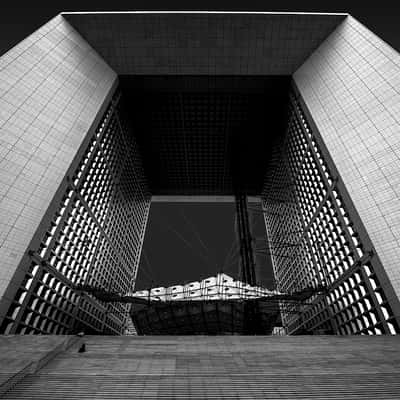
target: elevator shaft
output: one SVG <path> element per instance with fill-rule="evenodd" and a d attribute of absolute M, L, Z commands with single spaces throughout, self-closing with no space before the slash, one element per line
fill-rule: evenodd
<path fill-rule="evenodd" d="M 237 231 L 240 249 L 240 257 L 241 259 L 239 279 L 248 284 L 252 285 L 256 285 L 257 281 L 255 266 L 255 262 L 253 250 L 253 243 L 250 226 L 248 208 L 247 196 L 243 194 L 239 194 L 235 196 L 237 220 Z"/>

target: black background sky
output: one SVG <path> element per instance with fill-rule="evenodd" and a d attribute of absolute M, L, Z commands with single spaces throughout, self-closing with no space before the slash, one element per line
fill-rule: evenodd
<path fill-rule="evenodd" d="M 236 258 L 227 256 L 234 240 L 234 205 L 227 203 L 214 204 L 204 203 L 200 205 L 191 203 L 181 204 L 158 204 L 152 205 L 137 282 L 137 288 L 147 287 L 152 284 L 157 285 L 165 285 L 202 278 L 223 270 L 236 276 L 237 270 L 237 262 L 231 263 Z M 70 1 L 59 0 L 48 4 L 37 1 L 22 3 L 18 1 L 3 1 L 0 6 L 0 55 L 5 52 L 61 11 L 178 10 L 262 11 L 348 12 L 396 49 L 400 50 L 400 31 L 399 27 L 400 1 L 391 3 L 384 1 L 365 2 L 357 1 L 295 1 L 291 0 L 269 1 L 246 0 L 240 1 L 173 1 L 169 0 L 121 1 L 117 0 L 107 1 Z M 270 266 L 268 261 L 259 259 L 263 284 L 272 286 Z M 255 219 L 255 231 L 258 236 L 266 234 L 260 217 Z"/>
<path fill-rule="evenodd" d="M 80 1 L 72 0 L 56 0 L 45 2 L 39 0 L 26 2 L 8 0 L 0 2 L 0 25 L 1 29 L 0 42 L 0 55 L 42 25 L 58 13 L 64 11 L 86 11 L 169 10 L 188 10 L 253 11 L 281 11 L 348 12 L 398 50 L 400 49 L 399 21 L 400 11 L 400 1 L 354 1 L 290 0 L 245 0 L 239 1 L 216 0 L 212 1 L 206 0 L 187 1 L 169 0 L 133 0 L 129 1 L 113 0 Z"/>
<path fill-rule="evenodd" d="M 234 277 L 238 278 L 238 250 L 236 245 L 235 222 L 235 203 L 152 203 L 140 266 L 137 281 L 137 288 L 143 288 L 151 284 L 154 279 L 154 285 L 169 285 L 201 279 L 213 275 L 217 272 L 224 272 Z M 269 260 L 265 255 L 259 254 L 256 259 L 259 281 L 265 286 L 272 288 L 274 283 L 271 265 Z M 255 238 L 265 238 L 265 227 L 260 209 L 260 204 L 250 204 L 251 224 Z"/>

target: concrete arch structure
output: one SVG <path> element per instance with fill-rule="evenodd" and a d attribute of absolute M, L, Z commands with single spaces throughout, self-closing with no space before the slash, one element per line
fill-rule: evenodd
<path fill-rule="evenodd" d="M 72 287 L 82 281 L 115 290 L 131 291 L 136 273 L 152 196 L 232 196 L 238 190 L 262 200 L 278 288 L 286 291 L 323 283 L 330 287 L 330 294 L 313 299 L 313 304 L 296 317 L 291 314 L 283 318 L 289 333 L 321 330 L 342 334 L 399 333 L 400 311 L 400 208 L 398 183 L 400 110 L 400 58 L 398 53 L 348 14 L 181 12 L 120 12 L 112 13 L 62 13 L 49 22 L 0 58 L 0 127 L 1 131 L 0 176 L 0 332 L 5 333 L 68 333 L 84 329 L 99 333 L 123 333 L 126 311 L 122 306 L 105 305 L 88 296 L 79 296 Z"/>

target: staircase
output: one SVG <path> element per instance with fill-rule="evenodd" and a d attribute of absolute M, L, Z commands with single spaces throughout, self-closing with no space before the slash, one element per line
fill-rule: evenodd
<path fill-rule="evenodd" d="M 135 337 L 89 336 L 82 339 L 86 345 L 86 353 L 78 353 L 79 342 L 59 354 L 35 373 L 26 375 L 15 387 L 4 395 L 3 399 L 81 399 L 291 399 L 400 399 L 400 337 L 394 336 L 368 337 L 364 336 L 327 336 L 283 337 L 237 336 Z"/>

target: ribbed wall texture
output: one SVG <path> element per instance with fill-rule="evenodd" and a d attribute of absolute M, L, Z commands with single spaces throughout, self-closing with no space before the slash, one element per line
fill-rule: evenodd
<path fill-rule="evenodd" d="M 115 73 L 61 16 L 57 16 L 41 28 L 0 58 L 0 227 L 0 299 L 11 281 L 20 261 L 76 153 L 87 134 L 116 79 Z"/>
<path fill-rule="evenodd" d="M 353 18 L 348 17 L 294 74 L 296 84 L 347 189 L 398 297 L 400 293 L 400 163 L 400 55 L 394 50 Z"/>

